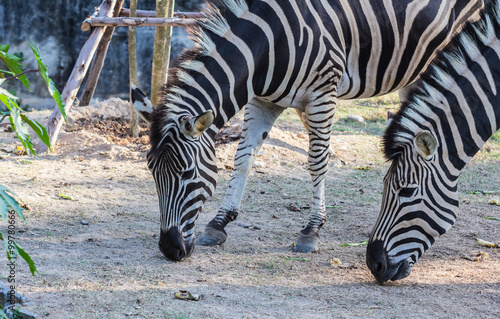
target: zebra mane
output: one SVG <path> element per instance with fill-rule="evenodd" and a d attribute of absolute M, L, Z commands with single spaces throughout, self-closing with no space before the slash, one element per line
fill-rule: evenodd
<path fill-rule="evenodd" d="M 253 0 L 214 0 L 206 2 L 200 11 L 206 18 L 199 21 L 187 29 L 191 39 L 195 44 L 195 49 L 185 49 L 173 63 L 168 72 L 168 81 L 163 87 L 160 92 L 160 102 L 156 107 L 151 116 L 150 138 L 151 146 L 159 152 L 165 142 L 165 133 L 174 123 L 171 118 L 172 114 L 198 115 L 204 110 L 195 110 L 184 107 L 185 103 L 182 99 L 183 92 L 194 82 L 193 74 L 202 70 L 204 63 L 200 61 L 203 57 L 211 54 L 215 49 L 215 44 L 218 38 L 223 37 L 230 29 L 230 24 L 244 14 Z"/>
<path fill-rule="evenodd" d="M 438 105 L 442 108 L 449 106 L 443 105 L 439 99 L 439 92 L 436 87 L 450 88 L 455 78 L 450 74 L 450 70 L 460 75 L 468 69 L 466 59 L 475 60 L 482 56 L 478 44 L 490 44 L 500 30 L 500 0 L 491 0 L 480 14 L 480 18 L 476 22 L 468 21 L 460 31 L 454 34 L 450 42 L 438 53 L 417 81 L 409 93 L 408 102 L 403 103 L 386 130 L 382 139 L 383 153 L 387 160 L 392 160 L 402 153 L 405 145 L 412 141 L 418 131 L 434 113 L 431 108 Z M 489 80 L 494 88 L 494 80 L 491 76 Z"/>
<path fill-rule="evenodd" d="M 205 18 L 196 22 L 195 24 L 187 28 L 190 38 L 195 44 L 195 48 L 183 51 L 173 64 L 169 70 L 168 79 L 161 92 L 162 100 L 160 107 L 174 108 L 179 105 L 176 101 L 178 101 L 180 90 L 185 89 L 193 84 L 193 80 L 192 73 L 200 71 L 204 66 L 200 59 L 204 56 L 208 56 L 215 51 L 217 38 L 222 38 L 230 29 L 230 24 L 239 18 L 249 10 L 249 6 L 253 0 L 212 0 L 206 2 L 200 12 Z"/>

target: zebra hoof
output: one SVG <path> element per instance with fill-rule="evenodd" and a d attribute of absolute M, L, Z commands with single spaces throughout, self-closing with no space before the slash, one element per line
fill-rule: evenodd
<path fill-rule="evenodd" d="M 226 241 L 227 237 L 226 233 L 223 231 L 221 231 L 211 227 L 206 227 L 201 237 L 198 242 L 199 245 L 206 246 L 214 246 L 222 244 Z"/>
<path fill-rule="evenodd" d="M 296 243 L 294 247 L 294 252 L 307 253 L 318 252 L 319 248 L 320 240 L 318 235 L 305 235 L 301 233 L 298 238 Z"/>

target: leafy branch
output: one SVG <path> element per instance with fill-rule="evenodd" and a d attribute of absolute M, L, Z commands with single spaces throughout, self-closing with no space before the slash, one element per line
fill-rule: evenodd
<path fill-rule="evenodd" d="M 18 97 L 7 90 L 1 87 L 6 81 L 19 80 L 30 91 L 30 82 L 25 74 L 37 72 L 43 80 L 47 88 L 50 95 L 52 96 L 65 120 L 66 116 L 64 105 L 61 96 L 54 83 L 48 75 L 46 66 L 42 60 L 40 50 L 34 43 L 30 43 L 30 48 L 34 55 L 38 65 L 38 69 L 22 70 L 21 57 L 8 53 L 9 45 L 0 45 L 0 60 L 8 70 L 0 69 L 0 102 L 4 104 L 9 111 L 0 112 L 0 126 L 8 123 L 1 123 L 6 118 L 8 118 L 11 126 L 17 137 L 21 142 L 28 153 L 36 156 L 36 152 L 33 146 L 29 133 L 29 127 L 39 137 L 42 142 L 50 148 L 50 138 L 45 128 L 37 122 L 29 118 L 17 103 Z M 22 220 L 26 221 L 23 212 L 25 208 L 17 198 L 16 194 L 0 184 L 0 220 L 6 221 L 10 223 L 12 214 L 17 214 Z M 4 242 L 5 250 L 9 261 L 16 260 L 19 256 L 27 262 L 33 277 L 37 270 L 34 262 L 29 255 L 10 235 L 10 228 L 7 236 L 0 232 L 0 241 Z M 0 309 L 0 318 L 5 315 Z"/>
<path fill-rule="evenodd" d="M 10 71 L 0 70 L 0 96 L 0 100 L 7 108 L 9 112 L 3 113 L 2 121 L 7 115 L 12 128 L 23 145 L 25 150 L 29 153 L 36 155 L 36 153 L 27 127 L 22 124 L 26 124 L 31 128 L 44 144 L 50 148 L 50 138 L 45 128 L 37 122 L 32 120 L 27 117 L 17 103 L 18 98 L 5 89 L 1 88 L 2 84 L 7 81 L 17 79 L 29 90 L 30 88 L 30 83 L 26 76 L 27 73 L 36 72 L 40 75 L 47 87 L 49 94 L 53 97 L 65 120 L 66 116 L 61 96 L 54 83 L 48 75 L 46 66 L 42 60 L 40 50 L 34 43 L 30 43 L 30 47 L 37 61 L 38 69 L 22 71 L 21 58 L 8 52 L 10 45 L 0 45 L 0 59 Z M 9 73 L 10 77 L 5 78 L 4 75 Z"/>

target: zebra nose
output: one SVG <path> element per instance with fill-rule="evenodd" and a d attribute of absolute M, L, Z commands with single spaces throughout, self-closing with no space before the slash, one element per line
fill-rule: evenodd
<path fill-rule="evenodd" d="M 382 280 L 382 278 L 387 271 L 387 261 L 386 254 L 383 248 L 383 242 L 378 240 L 369 243 L 367 248 L 366 261 L 367 265 L 375 277 L 379 282 L 384 282 L 388 280 Z"/>
<path fill-rule="evenodd" d="M 185 242 L 179 231 L 175 226 L 166 231 L 161 230 L 159 243 L 159 247 L 164 256 L 169 259 L 175 261 L 180 261 L 188 256 Z"/>

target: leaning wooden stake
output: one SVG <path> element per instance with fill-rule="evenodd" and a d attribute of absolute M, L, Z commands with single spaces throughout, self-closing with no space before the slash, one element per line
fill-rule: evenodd
<path fill-rule="evenodd" d="M 85 106 L 89 105 L 91 101 L 94 94 L 101 71 L 102 70 L 107 53 L 115 28 L 113 27 L 108 27 L 105 31 L 103 36 L 101 40 L 88 75 L 85 87 L 81 96 L 79 106 Z M 118 16 L 124 1 L 125 0 L 117 0 L 116 4 L 113 11 L 113 16 L 116 17 Z"/>
<path fill-rule="evenodd" d="M 65 105 L 65 110 L 67 114 L 73 103 L 81 84 L 86 74 L 91 61 L 104 34 L 105 28 L 101 27 L 93 29 L 82 49 L 71 74 L 65 86 L 61 95 L 63 101 Z M 63 123 L 61 113 L 57 107 L 55 107 L 47 125 L 47 130 L 50 137 L 50 145 L 54 146 Z M 112 12 L 111 8 L 114 8 L 117 0 L 104 0 L 99 9 L 99 16 L 110 16 Z M 47 147 L 44 143 L 40 142 L 37 145 L 36 150 L 37 154 L 41 154 L 47 151 Z"/>
<path fill-rule="evenodd" d="M 170 27 L 156 27 L 155 32 L 155 36 L 153 56 L 152 76 L 151 95 L 151 101 L 153 105 L 158 105 L 158 92 L 161 86 L 166 82 L 168 63 L 169 62 L 168 57 L 170 54 L 170 43 L 172 28 Z M 173 14 L 174 0 L 156 0 L 156 14 L 158 18 L 170 18 Z"/>
<path fill-rule="evenodd" d="M 128 44 L 129 58 L 129 64 L 130 86 L 130 94 L 132 91 L 132 85 L 138 85 L 137 69 L 136 46 L 136 26 L 129 26 L 129 40 Z M 139 137 L 138 126 L 138 116 L 133 105 L 131 95 L 130 97 L 130 133 L 129 131 L 131 137 Z M 137 13 L 137 0 L 130 0 L 130 17 L 135 17 Z"/>

